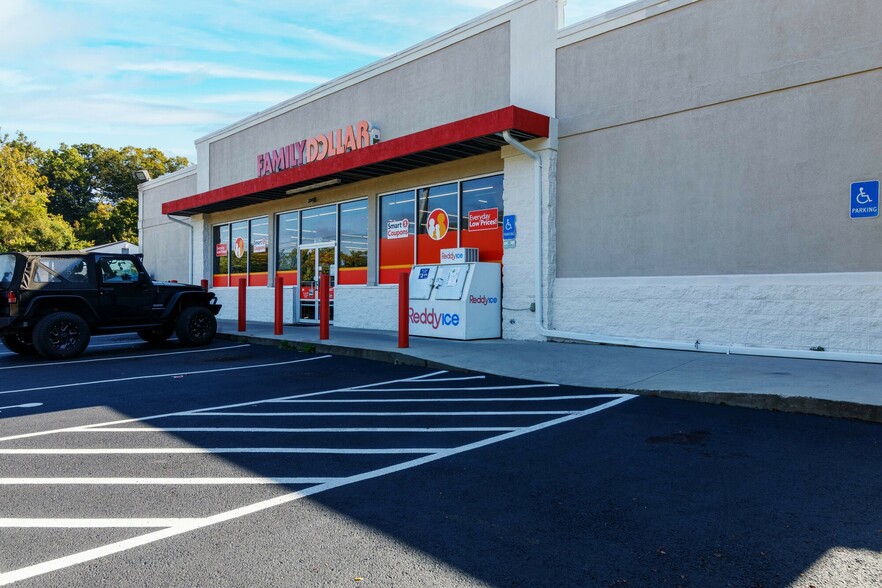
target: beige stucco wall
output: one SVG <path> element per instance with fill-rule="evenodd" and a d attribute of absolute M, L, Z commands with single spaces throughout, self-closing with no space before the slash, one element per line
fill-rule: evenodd
<path fill-rule="evenodd" d="M 557 101 L 561 135 L 558 175 L 558 273 L 559 277 L 692 275 L 882 271 L 882 257 L 858 254 L 882 247 L 882 221 L 857 221 L 849 218 L 849 183 L 882 174 L 882 102 L 877 97 L 882 78 L 882 12 L 876 0 L 704 0 L 559 48 Z"/>
<path fill-rule="evenodd" d="M 144 255 L 144 264 L 154 278 L 160 280 L 176 280 L 184 282 L 189 280 L 189 269 L 190 233 L 188 228 L 172 221 L 162 214 L 162 203 L 191 195 L 196 191 L 196 166 L 155 179 L 139 189 L 139 246 Z M 197 284 L 199 279 L 193 279 Z"/>
<path fill-rule="evenodd" d="M 509 26 L 504 24 L 472 36 L 452 45 L 350 86 L 211 143 L 210 148 L 210 185 L 212 189 L 257 177 L 257 155 L 291 143 L 335 130 L 365 119 L 381 129 L 381 138 L 399 137 L 504 107 L 509 105 Z"/>

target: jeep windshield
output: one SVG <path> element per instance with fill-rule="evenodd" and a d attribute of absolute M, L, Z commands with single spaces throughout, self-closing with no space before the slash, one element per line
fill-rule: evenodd
<path fill-rule="evenodd" d="M 10 286 L 15 268 L 16 260 L 15 256 L 8 254 L 0 254 L 0 288 L 8 289 Z"/>

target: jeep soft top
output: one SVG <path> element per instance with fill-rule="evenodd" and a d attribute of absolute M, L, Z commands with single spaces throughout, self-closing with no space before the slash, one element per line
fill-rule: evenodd
<path fill-rule="evenodd" d="M 193 285 L 153 281 L 142 265 L 140 256 L 79 251 L 13 252 L 0 254 L 0 336 L 7 348 L 18 353 L 38 352 L 45 357 L 57 359 L 76 356 L 86 349 L 92 333 L 135 332 L 145 340 L 154 343 L 163 341 L 175 333 L 183 345 L 202 345 L 210 343 L 216 332 L 216 315 L 221 308 L 213 294 Z"/>

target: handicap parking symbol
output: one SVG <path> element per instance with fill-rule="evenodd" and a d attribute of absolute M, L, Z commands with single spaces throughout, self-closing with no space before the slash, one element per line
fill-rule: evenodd
<path fill-rule="evenodd" d="M 850 218 L 870 218 L 879 216 L 880 181 L 874 181 L 856 182 L 851 184 Z"/>
<path fill-rule="evenodd" d="M 516 225 L 517 219 L 516 215 L 504 215 L 503 220 L 503 240 L 512 240 L 516 239 L 517 235 L 517 229 Z"/>

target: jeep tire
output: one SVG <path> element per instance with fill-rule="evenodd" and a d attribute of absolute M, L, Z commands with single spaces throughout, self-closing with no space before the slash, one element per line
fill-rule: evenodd
<path fill-rule="evenodd" d="M 175 332 L 175 325 L 173 324 L 138 330 L 137 335 L 143 340 L 149 343 L 157 344 L 165 341 Z"/>
<path fill-rule="evenodd" d="M 38 353 L 48 359 L 64 359 L 74 357 L 81 354 L 85 350 L 89 343 L 91 335 L 87 323 L 79 315 L 69 312 L 54 312 L 41 319 L 34 328 L 32 336 L 34 346 Z"/>
<path fill-rule="evenodd" d="M 192 306 L 184 309 L 177 318 L 175 325 L 175 330 L 179 341 L 185 346 L 200 346 L 210 344 L 216 334 L 217 322 L 215 317 L 209 309 L 199 306 Z"/>
<path fill-rule="evenodd" d="M 36 351 L 33 345 L 30 341 L 30 337 L 21 333 L 8 333 L 3 336 L 3 342 L 7 349 L 15 353 L 26 355 L 35 354 Z"/>

